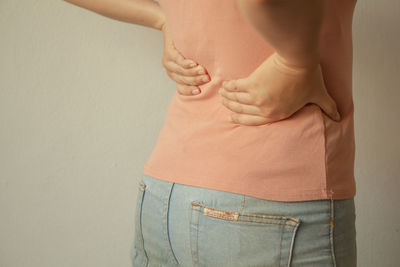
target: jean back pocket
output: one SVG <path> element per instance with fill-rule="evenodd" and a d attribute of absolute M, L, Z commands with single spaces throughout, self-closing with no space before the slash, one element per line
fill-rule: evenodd
<path fill-rule="evenodd" d="M 226 266 L 281 266 L 289 267 L 291 259 L 296 232 L 301 222 L 299 218 L 268 214 L 248 213 L 241 213 L 224 209 L 218 209 L 196 201 L 191 202 L 190 235 L 190 242 L 193 264 L 193 266 L 217 266 L 221 267 Z"/>

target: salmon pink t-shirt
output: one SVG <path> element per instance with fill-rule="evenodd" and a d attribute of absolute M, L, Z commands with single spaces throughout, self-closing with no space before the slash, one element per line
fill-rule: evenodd
<path fill-rule="evenodd" d="M 264 61 L 271 55 L 274 51 L 243 16 L 237 5 L 237 0 L 159 0 L 176 49 L 186 58 L 194 60 L 206 68 L 212 80 L 200 86 L 201 94 L 188 96 L 181 95 L 176 91 L 167 109 L 165 121 L 152 152 L 143 169 L 145 174 L 161 180 L 187 185 L 242 194 L 268 200 L 285 201 L 301 201 L 323 199 L 343 199 L 355 196 L 354 160 L 355 154 L 352 89 L 352 20 L 356 0 L 328 0 L 324 21 L 320 38 L 322 47 L 321 66 L 328 92 L 337 103 L 341 119 L 340 123 L 327 116 L 318 105 L 309 103 L 288 118 L 267 124 L 255 126 L 241 125 L 228 121 L 227 116 L 234 113 L 218 101 L 222 98 L 218 93 L 223 81 L 244 78 L 248 76 Z"/>

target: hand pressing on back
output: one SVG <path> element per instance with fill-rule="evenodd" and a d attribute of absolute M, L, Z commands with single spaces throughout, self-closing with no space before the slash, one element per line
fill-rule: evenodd
<path fill-rule="evenodd" d="M 288 65 L 276 52 L 269 57 L 255 70 L 248 77 L 236 80 L 224 81 L 219 91 L 222 97 L 220 102 L 235 113 L 230 115 L 233 123 L 248 125 L 258 125 L 267 124 L 288 118 L 308 103 L 312 103 L 316 104 L 330 117 L 334 120 L 339 121 L 340 117 L 336 104 L 332 97 L 328 94 L 324 81 L 320 65 L 312 68 L 301 68 Z"/>
<path fill-rule="evenodd" d="M 200 93 L 200 88 L 196 85 L 200 85 L 208 82 L 210 79 L 206 69 L 192 60 L 188 59 L 185 59 L 175 47 L 171 38 L 170 33 L 166 24 L 166 23 L 162 26 L 162 30 L 164 35 L 164 53 L 162 59 L 162 64 L 166 71 L 168 76 L 173 80 L 179 84 L 184 86 L 177 86 L 177 90 L 179 94 L 184 95 L 196 95 Z"/>

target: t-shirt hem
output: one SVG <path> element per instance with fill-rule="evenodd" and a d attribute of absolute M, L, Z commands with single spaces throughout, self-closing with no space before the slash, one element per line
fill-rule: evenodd
<path fill-rule="evenodd" d="M 239 189 L 234 189 L 228 185 L 215 182 L 211 183 L 207 183 L 199 178 L 186 176 L 181 179 L 177 178 L 177 176 L 156 170 L 145 164 L 143 167 L 143 173 L 151 177 L 161 180 L 191 186 L 200 187 L 208 189 L 229 192 L 267 200 L 289 202 L 332 199 L 334 200 L 354 198 L 356 191 L 332 190 L 331 188 L 311 189 L 305 189 L 293 191 L 281 191 L 280 193 L 262 192 L 255 192 L 242 191 Z"/>

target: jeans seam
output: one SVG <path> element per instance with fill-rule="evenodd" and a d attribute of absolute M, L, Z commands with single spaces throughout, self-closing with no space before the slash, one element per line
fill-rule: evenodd
<path fill-rule="evenodd" d="M 144 266 L 147 266 L 148 264 L 148 257 L 146 251 L 144 247 L 144 242 L 142 226 L 142 212 L 143 208 L 142 207 L 143 203 L 144 195 L 146 191 L 146 187 L 148 187 L 141 181 L 139 181 L 139 189 L 141 192 L 140 206 L 139 220 L 139 233 L 140 233 L 138 237 L 145 260 Z"/>
<path fill-rule="evenodd" d="M 192 244 L 193 240 L 192 242 L 192 218 L 193 214 L 191 209 L 190 215 L 189 226 L 189 230 L 190 244 L 190 248 L 192 259 L 193 264 L 194 262 L 194 258 Z"/>
<path fill-rule="evenodd" d="M 173 261 L 175 265 L 178 265 L 179 264 L 172 250 L 172 248 L 169 236 L 168 226 L 169 220 L 168 221 L 169 207 L 169 202 L 171 194 L 172 189 L 174 185 L 174 183 L 171 183 L 166 197 L 164 200 L 164 210 L 163 214 L 164 224 L 164 237 L 168 246 L 168 252 L 170 257 Z"/>
<path fill-rule="evenodd" d="M 198 220 L 196 223 L 196 228 L 195 226 L 196 233 L 195 244 L 193 244 L 194 240 L 193 239 L 193 212 L 194 210 L 191 204 L 190 209 L 191 214 L 190 217 L 190 221 L 189 225 L 190 229 L 190 247 L 192 259 L 193 266 L 198 266 L 199 259 L 198 244 Z M 196 252 L 195 250 L 196 255 L 192 254 L 194 253 L 193 245 L 195 245 L 195 246 Z"/>
<path fill-rule="evenodd" d="M 333 266 L 336 267 L 336 263 L 334 247 L 334 214 L 334 200 L 332 199 L 330 199 L 330 203 L 331 209 L 330 207 L 331 212 L 329 221 L 330 235 L 331 255 L 332 257 Z"/>
<path fill-rule="evenodd" d="M 284 233 L 285 225 L 283 225 L 282 228 L 280 243 L 280 253 L 279 266 L 283 265 L 282 264 L 282 246 Z"/>
<path fill-rule="evenodd" d="M 290 267 L 291 263 L 293 250 L 295 239 L 296 234 L 299 226 L 299 223 L 294 229 L 294 230 L 292 234 L 292 238 L 290 247 L 289 252 L 288 264 L 287 267 Z"/>
<path fill-rule="evenodd" d="M 241 208 L 239 213 L 243 213 L 243 211 L 245 207 L 245 200 L 246 196 L 244 195 L 243 194 L 242 201 Z"/>
<path fill-rule="evenodd" d="M 251 214 L 244 214 L 235 212 L 212 208 L 200 203 L 196 202 L 191 202 L 191 210 L 189 226 L 190 228 L 190 247 L 193 265 L 197 266 L 199 260 L 198 249 L 198 228 L 194 234 L 193 230 L 194 216 L 198 217 L 200 213 L 206 216 L 223 219 L 228 221 L 245 222 L 264 224 L 277 225 L 282 225 L 280 241 L 279 262 L 279 266 L 285 266 L 290 267 L 293 252 L 294 242 L 297 230 L 301 222 L 300 220 L 282 216 L 283 217 L 270 216 Z M 283 262 L 283 257 L 282 253 L 284 242 L 284 238 L 287 228 L 284 226 L 289 226 L 293 227 L 293 231 L 291 236 L 291 240 L 288 253 L 288 262 Z M 276 220 L 291 221 L 286 223 L 270 222 L 261 222 L 246 220 L 238 219 L 239 216 L 243 216 L 253 218 L 264 218 Z M 224 213 L 225 214 L 214 213 L 210 215 L 213 210 Z M 193 212 L 199 212 L 196 214 Z M 295 225 L 292 225 L 294 221 Z"/>

